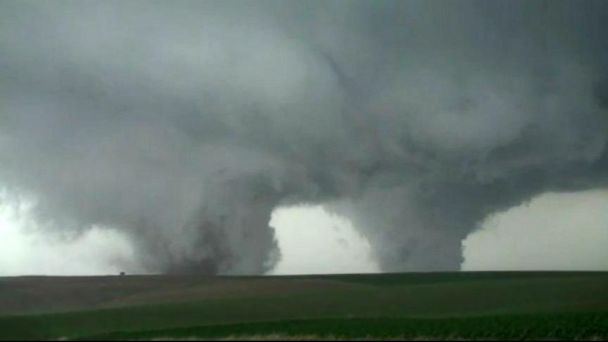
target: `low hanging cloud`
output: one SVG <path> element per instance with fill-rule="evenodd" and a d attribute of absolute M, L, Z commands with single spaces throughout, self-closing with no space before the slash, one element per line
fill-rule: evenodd
<path fill-rule="evenodd" d="M 130 237 L 137 257 L 148 271 L 237 274 L 266 272 L 281 258 L 273 231 L 268 225 L 274 207 L 317 202 L 349 218 L 368 239 L 382 270 L 453 270 L 461 266 L 461 242 L 487 215 L 515 206 L 539 193 L 599 188 L 608 182 L 608 42 L 608 4 L 603 1 L 343 1 L 222 1 L 194 2 L 102 1 L 60 2 L 1 1 L 0 8 L 0 183 L 7 192 L 32 200 L 39 228 L 49 232 L 111 227 Z"/>

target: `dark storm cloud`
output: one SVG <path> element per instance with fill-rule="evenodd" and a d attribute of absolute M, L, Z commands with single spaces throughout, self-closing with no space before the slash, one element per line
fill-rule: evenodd
<path fill-rule="evenodd" d="M 384 270 L 426 270 L 457 269 L 461 263 L 460 242 L 486 215 L 509 208 L 545 191 L 572 190 L 605 186 L 608 173 L 607 140 L 608 5 L 601 1 L 470 1 L 450 2 L 428 1 L 267 1 L 147 2 L 91 1 L 42 3 L 2 1 L 0 5 L 0 181 L 8 190 L 35 198 L 37 219 L 45 229 L 84 229 L 99 224 L 128 233 L 147 269 L 170 272 L 257 273 L 270 269 L 280 254 L 268 223 L 272 210 L 280 205 L 306 202 L 323 203 L 348 216 L 368 238 Z"/>

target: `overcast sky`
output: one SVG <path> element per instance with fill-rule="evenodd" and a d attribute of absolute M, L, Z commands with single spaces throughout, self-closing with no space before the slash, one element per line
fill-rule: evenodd
<path fill-rule="evenodd" d="M 600 190 L 577 193 L 545 194 L 527 203 L 489 218 L 480 230 L 469 235 L 463 242 L 463 271 L 492 270 L 608 270 L 608 191 Z M 132 252 L 126 239 L 117 232 L 98 229 L 90 231 L 76 238 L 51 240 L 47 236 L 38 234 L 27 217 L 18 217 L 16 210 L 5 205 L 0 211 L 0 232 L 2 236 L 2 247 L 0 251 L 0 275 L 46 274 L 61 275 L 116 274 L 126 269 L 140 274 L 143 270 L 134 263 Z M 320 206 L 299 206 L 278 209 L 274 212 L 270 223 L 277 231 L 277 236 L 282 252 L 282 259 L 269 274 L 360 273 L 381 272 L 374 258 L 368 241 L 354 229 L 348 220 L 326 211 Z M 22 213 L 28 208 L 21 208 Z"/>
<path fill-rule="evenodd" d="M 487 219 L 482 230 L 468 236 L 463 243 L 464 262 L 462 266 L 464 270 L 608 270 L 608 190 L 597 190 L 577 193 L 558 194 L 552 193 L 542 195 L 529 202 L 502 213 L 498 213 Z"/>
<path fill-rule="evenodd" d="M 541 197 L 545 194 L 607 189 L 608 177 L 608 2 L 601 0 L 510 1 L 492 0 L 364 0 L 80 1 L 0 1 L 0 188 L 3 192 L 2 258 L 11 271 L 69 272 L 117 271 L 180 274 L 265 274 L 269 272 L 336 272 L 340 270 L 423 271 L 452 271 L 475 268 L 598 267 L 595 243 L 602 240 L 603 220 L 596 206 L 604 195 L 581 193 L 573 206 L 567 197 Z M 27 212 L 24 217 L 11 219 L 10 206 Z M 17 227 L 35 232 L 25 236 Z"/>

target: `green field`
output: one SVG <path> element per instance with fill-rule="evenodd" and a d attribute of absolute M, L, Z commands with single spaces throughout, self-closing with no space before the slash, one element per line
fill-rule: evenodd
<path fill-rule="evenodd" d="M 255 337 L 338 338 L 505 339 L 608 339 L 608 273 L 587 272 L 467 272 L 463 273 L 430 273 L 264 277 L 143 276 L 81 277 L 22 277 L 0 278 L 0 339 L 115 339 Z"/>

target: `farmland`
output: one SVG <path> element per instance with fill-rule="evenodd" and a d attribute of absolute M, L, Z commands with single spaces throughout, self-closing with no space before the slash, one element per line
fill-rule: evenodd
<path fill-rule="evenodd" d="M 0 278 L 0 339 L 118 339 L 187 338 L 198 337 L 207 338 L 285 336 L 320 338 L 384 338 L 547 339 L 571 338 L 578 339 L 608 339 L 608 273 L 594 272 L 464 272 L 460 273 L 432 273 L 250 277 L 162 276 L 52 277 L 14 277 Z"/>

